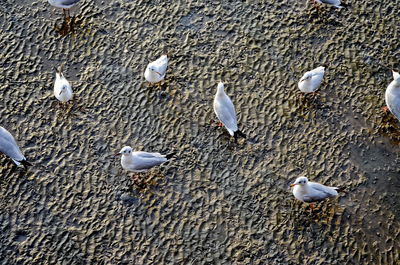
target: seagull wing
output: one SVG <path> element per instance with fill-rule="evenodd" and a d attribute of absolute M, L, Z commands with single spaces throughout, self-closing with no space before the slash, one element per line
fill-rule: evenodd
<path fill-rule="evenodd" d="M 224 124 L 227 129 L 232 131 L 232 133 L 238 130 L 236 113 L 235 110 L 234 106 L 230 98 L 226 95 L 219 96 L 217 95 L 214 100 L 214 110 L 219 120 Z"/>
<path fill-rule="evenodd" d="M 60 3 L 61 5 L 70 6 L 68 5 L 73 5 L 80 1 L 81 0 L 61 0 Z"/>
<path fill-rule="evenodd" d="M 168 57 L 165 55 L 163 55 L 155 61 L 154 60 L 153 64 L 157 69 L 162 76 L 164 76 L 166 72 L 168 65 Z"/>
<path fill-rule="evenodd" d="M 385 93 L 385 98 L 386 104 L 393 115 L 395 115 L 400 121 L 400 92 L 397 93 L 395 93 L 399 90 L 400 91 L 400 87 L 397 87 L 400 85 L 397 85 L 396 81 L 392 81 L 392 83 L 390 83 Z"/>
<path fill-rule="evenodd" d="M 135 152 L 131 155 L 133 155 L 133 162 L 135 170 L 146 170 L 159 165 L 167 161 L 167 158 L 159 153 L 138 152 Z"/>
<path fill-rule="evenodd" d="M 312 182 L 308 182 L 309 188 L 310 188 L 310 192 L 309 193 L 304 195 L 304 201 L 307 202 L 312 202 L 324 200 L 328 198 L 337 196 L 338 192 L 336 191 L 337 187 L 329 187 L 318 183 Z"/>
<path fill-rule="evenodd" d="M 26 159 L 20 150 L 13 136 L 4 128 L 0 126 L 0 152 L 1 152 L 5 154 L 11 158 L 16 161 L 22 161 Z"/>
<path fill-rule="evenodd" d="M 322 3 L 335 6 L 340 6 L 341 2 L 340 0 L 320 0 Z"/>

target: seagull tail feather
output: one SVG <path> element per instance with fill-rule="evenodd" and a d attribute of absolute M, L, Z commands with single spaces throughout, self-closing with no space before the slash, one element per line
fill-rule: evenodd
<path fill-rule="evenodd" d="M 343 187 L 336 187 L 335 190 L 339 192 L 345 192 L 345 188 Z"/>
<path fill-rule="evenodd" d="M 168 160 L 173 157 L 176 153 L 177 152 L 173 152 L 169 154 L 168 154 L 165 156 Z"/>
<path fill-rule="evenodd" d="M 242 137 L 242 138 L 246 139 L 246 135 L 242 132 L 239 130 L 238 130 L 234 132 L 235 143 L 237 141 L 238 137 Z"/>
<path fill-rule="evenodd" d="M 26 167 L 31 166 L 33 165 L 25 159 L 23 160 L 17 162 L 19 162 L 24 166 Z"/>

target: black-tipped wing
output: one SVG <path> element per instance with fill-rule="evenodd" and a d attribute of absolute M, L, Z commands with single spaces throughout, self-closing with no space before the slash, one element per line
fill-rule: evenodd
<path fill-rule="evenodd" d="M 66 6 L 73 5 L 79 2 L 81 0 L 61 0 L 60 3 L 61 4 Z"/>

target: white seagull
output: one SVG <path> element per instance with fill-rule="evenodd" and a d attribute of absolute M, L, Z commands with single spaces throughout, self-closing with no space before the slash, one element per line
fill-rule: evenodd
<path fill-rule="evenodd" d="M 294 183 L 290 185 L 293 189 L 293 194 L 295 197 L 297 199 L 304 202 L 310 203 L 324 200 L 328 198 L 334 197 L 338 195 L 338 189 L 340 188 L 334 187 L 330 187 L 317 183 L 313 182 L 309 182 L 306 177 L 302 176 L 303 177 L 298 177 Z"/>
<path fill-rule="evenodd" d="M 400 75 L 398 72 L 392 71 L 393 73 L 393 79 L 394 79 L 388 86 L 385 93 L 385 98 L 386 104 L 391 113 L 396 116 L 397 119 L 400 120 Z"/>
<path fill-rule="evenodd" d="M 339 0 L 311 0 L 315 2 L 313 3 L 325 4 L 333 6 L 337 8 L 343 8 L 347 6 L 345 3 L 341 3 L 341 1 Z"/>
<path fill-rule="evenodd" d="M 55 7 L 62 8 L 63 10 L 64 15 L 66 15 L 66 10 L 68 10 L 68 17 L 69 15 L 69 9 L 79 2 L 81 0 L 48 0 L 49 4 Z"/>
<path fill-rule="evenodd" d="M 322 82 L 324 75 L 325 71 L 325 67 L 321 66 L 317 68 L 312 70 L 305 73 L 304 74 L 298 83 L 298 86 L 301 92 L 306 93 L 312 93 L 316 91 L 318 89 Z"/>
<path fill-rule="evenodd" d="M 61 102 L 66 102 L 72 99 L 73 95 L 73 92 L 71 86 L 68 81 L 64 76 L 62 72 L 63 70 L 63 65 L 61 65 L 60 69 L 55 68 L 56 74 L 56 79 L 54 85 L 54 94 L 57 99 Z"/>
<path fill-rule="evenodd" d="M 26 159 L 24 155 L 23 155 L 14 138 L 6 129 L 1 126 L 0 127 L 0 151 L 12 159 L 13 162 L 18 166 L 22 165 L 26 167 L 27 166 L 33 166 Z"/>
<path fill-rule="evenodd" d="M 163 155 L 159 153 L 153 153 L 138 151 L 133 152 L 131 146 L 124 146 L 117 155 L 121 155 L 121 164 L 123 169 L 134 172 L 144 172 L 149 170 L 154 167 L 158 166 L 168 161 L 175 153 L 172 153 L 167 155 Z"/>
<path fill-rule="evenodd" d="M 166 73 L 168 65 L 168 59 L 167 55 L 163 55 L 155 61 L 152 62 L 147 65 L 144 75 L 145 79 L 150 83 L 158 83 L 164 80 Z"/>
<path fill-rule="evenodd" d="M 226 94 L 224 90 L 224 84 L 221 82 L 219 82 L 215 96 L 213 105 L 214 111 L 216 115 L 221 122 L 226 128 L 231 136 L 234 136 L 236 142 L 237 141 L 238 136 L 246 138 L 246 135 L 239 130 L 237 124 L 237 119 L 235 109 L 233 104 L 230 98 Z"/>

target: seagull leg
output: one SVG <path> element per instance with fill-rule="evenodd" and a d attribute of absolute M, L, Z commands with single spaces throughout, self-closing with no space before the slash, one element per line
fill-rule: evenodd
<path fill-rule="evenodd" d="M 309 1 L 316 9 L 318 13 L 320 10 L 320 8 L 317 2 L 315 1 L 317 0 L 311 0 Z"/>
<path fill-rule="evenodd" d="M 58 105 L 60 109 L 64 111 L 65 109 L 63 102 L 59 101 L 59 104 Z"/>
<path fill-rule="evenodd" d="M 217 122 L 217 127 L 223 127 L 223 124 L 221 122 Z"/>
<path fill-rule="evenodd" d="M 311 211 L 312 213 L 315 208 L 313 203 L 311 203 L 309 204 Z"/>
<path fill-rule="evenodd" d="M 315 97 L 320 95 L 321 94 L 317 91 L 313 92 L 311 94 L 314 99 Z"/>
<path fill-rule="evenodd" d="M 306 96 L 306 94 L 302 92 L 298 93 L 297 96 L 298 98 L 302 98 Z"/>
<path fill-rule="evenodd" d="M 131 177 L 132 181 L 133 179 L 134 184 L 140 186 L 140 185 L 142 181 L 141 177 L 140 179 L 140 174 L 133 174 Z"/>
<path fill-rule="evenodd" d="M 389 109 L 387 106 L 383 106 L 381 109 L 384 113 L 388 113 Z"/>

